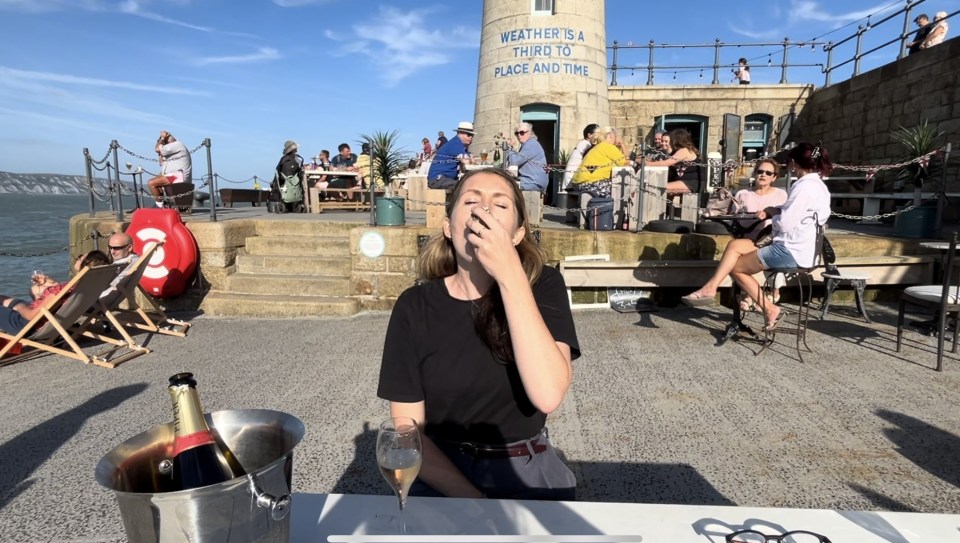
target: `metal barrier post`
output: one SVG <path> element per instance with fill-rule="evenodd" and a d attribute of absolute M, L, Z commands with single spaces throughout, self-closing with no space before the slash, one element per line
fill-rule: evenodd
<path fill-rule="evenodd" d="M 907 40 L 911 34 L 910 29 L 910 16 L 913 0 L 907 0 L 904 10 L 904 21 L 900 41 L 900 50 L 898 56 L 898 60 L 907 56 Z"/>
<path fill-rule="evenodd" d="M 787 75 L 788 52 L 789 42 L 789 37 L 785 37 L 783 43 L 782 65 L 781 66 L 782 70 L 781 75 L 780 84 L 785 84 L 788 82 Z"/>
<path fill-rule="evenodd" d="M 118 222 L 123 222 L 122 196 L 121 191 L 122 187 L 118 163 L 118 155 L 117 150 L 120 146 L 116 140 L 112 140 L 111 144 L 111 148 L 113 155 L 113 166 L 114 170 L 117 195 L 116 218 Z"/>
<path fill-rule="evenodd" d="M 376 226 L 376 219 L 375 184 L 374 163 L 374 151 L 372 141 L 368 139 L 369 146 L 370 168 L 370 223 L 371 226 Z M 362 172 L 358 183 L 362 188 Z"/>
<path fill-rule="evenodd" d="M 711 83 L 713 85 L 719 84 L 719 74 L 720 54 L 721 42 L 719 38 L 715 38 L 715 52 L 713 70 L 713 79 Z"/>
<path fill-rule="evenodd" d="M 854 63 L 853 76 L 856 76 L 860 74 L 860 66 L 862 54 L 861 55 L 862 47 L 862 41 L 863 35 L 867 29 L 862 25 L 858 25 L 856 45 L 856 50 L 854 59 Z"/>
<path fill-rule="evenodd" d="M 946 176 L 949 159 L 952 148 L 952 144 L 948 142 L 945 147 L 944 156 L 942 160 L 942 166 L 941 178 L 938 192 L 936 218 L 935 237 L 940 237 L 942 230 L 943 209 L 944 209 L 946 197 Z"/>
<path fill-rule="evenodd" d="M 648 45 L 649 51 L 648 70 L 648 76 L 646 85 L 651 87 L 654 83 L 654 47 L 655 43 L 654 40 L 650 40 Z"/>
<path fill-rule="evenodd" d="M 830 86 L 831 82 L 832 61 L 833 47 L 832 40 L 824 47 L 827 53 L 827 61 L 825 71 L 825 81 L 824 86 L 826 87 Z"/>
<path fill-rule="evenodd" d="M 84 148 L 83 150 L 87 182 L 89 194 L 89 200 L 90 206 L 89 217 L 94 217 L 95 213 L 95 203 L 92 167 L 92 158 L 90 157 L 88 148 Z"/>
<path fill-rule="evenodd" d="M 614 40 L 612 48 L 613 50 L 612 65 L 611 67 L 612 77 L 610 85 L 615 87 L 617 84 L 617 76 L 618 46 L 618 41 Z"/>
<path fill-rule="evenodd" d="M 210 212 L 210 218 L 212 222 L 217 222 L 216 208 L 217 188 L 217 182 L 216 175 L 213 175 L 212 166 L 211 142 L 210 138 L 205 138 L 202 143 L 206 147 L 207 169 L 207 176 L 211 183 L 210 192 L 211 201 Z"/>

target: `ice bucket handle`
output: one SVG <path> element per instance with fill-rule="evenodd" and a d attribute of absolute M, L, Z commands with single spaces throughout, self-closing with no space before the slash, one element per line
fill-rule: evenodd
<path fill-rule="evenodd" d="M 285 518 L 289 512 L 291 501 L 291 496 L 287 494 L 277 497 L 275 497 L 262 491 L 257 483 L 253 474 L 248 474 L 250 489 L 251 494 L 256 498 L 256 502 L 259 507 L 269 509 L 271 516 L 274 521 L 279 521 Z"/>

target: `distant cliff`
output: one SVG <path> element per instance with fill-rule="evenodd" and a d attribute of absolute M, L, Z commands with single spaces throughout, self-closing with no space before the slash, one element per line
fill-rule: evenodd
<path fill-rule="evenodd" d="M 7 193 L 34 194 L 86 194 L 88 190 L 86 176 L 74 175 L 48 174 L 29 174 L 5 172 L 0 172 L 0 194 Z M 108 184 L 106 179 L 99 178 L 94 180 L 95 191 L 99 194 L 104 194 Z M 124 186 L 129 190 L 132 186 L 131 182 L 123 181 Z"/>

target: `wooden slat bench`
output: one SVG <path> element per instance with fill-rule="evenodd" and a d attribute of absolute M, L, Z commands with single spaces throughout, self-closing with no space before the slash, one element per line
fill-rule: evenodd
<path fill-rule="evenodd" d="M 370 190 L 362 188 L 342 189 L 320 189 L 315 187 L 309 189 L 310 209 L 311 213 L 321 213 L 325 210 L 342 210 L 367 211 L 371 208 L 369 200 Z M 349 198 L 348 202 L 337 199 L 341 193 L 346 193 Z M 375 189 L 375 196 L 384 196 L 384 189 Z M 320 194 L 324 194 L 332 199 L 320 200 Z"/>
<path fill-rule="evenodd" d="M 703 286 L 715 271 L 718 261 L 692 260 L 647 260 L 633 261 L 568 260 L 560 262 L 560 269 L 568 289 L 577 288 L 640 288 L 644 289 L 671 287 L 695 288 Z M 939 262 L 939 255 L 920 255 L 916 256 L 884 256 L 838 257 L 836 264 L 842 273 L 860 273 L 869 275 L 869 285 L 904 285 L 928 283 L 932 281 L 934 268 Z M 731 279 L 726 277 L 720 287 L 732 287 Z M 814 279 L 822 281 L 820 268 L 814 274 Z M 763 274 L 757 274 L 757 278 L 762 282 Z"/>
<path fill-rule="evenodd" d="M 219 190 L 221 200 L 223 205 L 227 207 L 233 207 L 233 204 L 243 202 L 252 204 L 252 206 L 257 206 L 261 203 L 267 202 L 269 198 L 269 191 L 265 190 L 247 189 L 240 189 L 224 188 Z"/>

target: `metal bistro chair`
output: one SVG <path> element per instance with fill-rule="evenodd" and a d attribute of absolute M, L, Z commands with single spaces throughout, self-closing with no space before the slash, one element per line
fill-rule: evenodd
<path fill-rule="evenodd" d="M 953 342 L 952 353 L 958 353 L 958 333 L 960 322 L 960 283 L 956 269 L 958 234 L 955 232 L 950 243 L 942 276 L 942 285 L 922 285 L 909 287 L 901 294 L 897 323 L 897 336 L 896 351 L 900 353 L 901 349 L 905 310 L 907 303 L 936 309 L 937 355 L 936 371 L 941 372 L 944 348 L 944 336 L 947 332 L 946 325 L 951 314 L 953 323 Z"/>
<path fill-rule="evenodd" d="M 814 261 L 810 267 L 782 268 L 772 268 L 765 270 L 768 278 L 763 289 L 764 293 L 772 288 L 772 282 L 778 273 L 784 274 L 788 283 L 795 282 L 799 289 L 799 299 L 796 314 L 796 328 L 787 328 L 787 315 L 781 315 L 782 323 L 772 330 L 764 330 L 764 340 L 762 348 L 755 354 L 759 355 L 772 345 L 778 332 L 796 335 L 796 350 L 800 363 L 804 362 L 800 345 L 808 352 L 812 352 L 806 341 L 807 324 L 809 317 L 813 285 L 813 272 L 824 264 L 825 260 L 832 265 L 835 259 L 835 254 L 832 247 L 824 234 L 824 226 L 819 223 L 818 217 L 815 212 L 812 217 L 816 230 L 815 250 Z M 761 303 L 766 303 L 767 298 L 764 294 Z M 786 307 L 781 307 L 782 311 L 787 311 Z"/>

